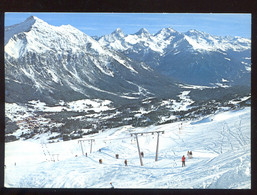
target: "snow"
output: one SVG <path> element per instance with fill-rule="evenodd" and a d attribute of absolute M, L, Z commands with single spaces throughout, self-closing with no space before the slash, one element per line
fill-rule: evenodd
<path fill-rule="evenodd" d="M 189 121 L 173 123 L 157 126 L 153 126 L 137 128 L 130 126 L 125 126 L 104 131 L 103 132 L 83 137 L 83 143 L 76 140 L 46 144 L 43 140 L 18 141 L 6 143 L 5 148 L 5 187 L 32 188 L 110 188 L 110 181 L 116 189 L 132 188 L 189 189 L 251 189 L 251 183 L 250 122 L 251 115 L 249 107 L 241 110 L 224 112 L 211 116 L 211 120 L 201 123 L 191 123 L 194 121 Z M 157 134 L 150 134 L 138 135 L 140 150 L 144 152 L 143 162 L 144 166 L 140 166 L 135 138 L 131 137 L 130 133 L 141 132 L 150 132 L 165 131 L 160 137 L 158 161 L 155 161 L 155 154 Z M 193 159 L 186 159 L 186 167 L 181 167 L 181 157 L 186 154 L 188 150 L 193 151 Z M 92 144 L 92 153 L 90 153 L 90 138 L 95 140 Z M 82 143 L 84 155 L 86 152 L 88 156 L 82 155 L 81 145 Z M 126 158 L 128 161 L 128 166 L 123 165 Z M 99 164 L 98 159 L 103 159 L 103 164 Z M 119 159 L 115 159 L 115 154 L 119 154 Z M 187 95 L 185 91 L 183 95 Z"/>
<path fill-rule="evenodd" d="M 201 43 L 201 44 L 195 40 L 187 36 L 185 38 L 189 43 L 195 50 L 206 50 L 208 51 L 212 49 L 209 47 L 207 46 L 209 45 L 204 42 Z"/>
<path fill-rule="evenodd" d="M 140 96 L 143 96 L 154 95 L 146 89 L 130 81 L 127 81 L 128 83 L 137 87 L 138 87 L 138 92 L 136 93 L 132 93 Z M 133 97 L 132 99 L 134 99 Z"/>
<path fill-rule="evenodd" d="M 18 58 L 28 52 L 44 53 L 49 52 L 61 53 L 66 52 L 79 52 L 82 50 L 89 50 L 93 53 L 97 54 L 102 55 L 106 54 L 106 50 L 101 47 L 99 43 L 89 36 L 80 31 L 71 25 L 53 26 L 36 17 L 32 16 L 22 23 L 16 25 L 10 26 L 5 28 L 5 52 L 14 58 Z M 17 39 L 17 36 L 22 37 Z"/>
<path fill-rule="evenodd" d="M 229 81 L 223 78 L 222 77 L 222 82 L 229 82 Z"/>
<path fill-rule="evenodd" d="M 5 47 L 5 52 L 12 57 L 17 59 L 20 55 L 21 51 L 22 53 L 24 49 L 24 42 L 21 40 L 16 41 L 12 40 L 10 40 L 8 44 Z"/>
<path fill-rule="evenodd" d="M 59 104 L 55 106 L 45 106 L 47 105 L 43 102 L 37 101 L 34 100 L 29 102 L 33 107 L 34 110 L 36 111 L 55 112 L 61 112 L 62 110 L 73 111 L 77 112 L 78 111 L 83 111 L 94 110 L 95 112 L 99 112 L 113 109 L 111 103 L 112 105 L 112 102 L 108 100 L 92 99 L 81 99 L 83 100 L 71 101 L 73 102 L 68 102 L 64 104 L 62 100 L 61 100 Z M 7 109 L 6 113 L 8 113 L 11 115 L 15 113 L 10 112 L 10 109 Z M 10 104 L 7 103 L 5 104 L 9 107 L 14 104 Z"/>
<path fill-rule="evenodd" d="M 216 87 L 204 86 L 195 85 L 183 84 L 178 84 L 179 87 L 187 89 L 200 89 L 200 90 L 208 88 L 214 88 Z"/>
<path fill-rule="evenodd" d="M 215 85 L 221 87 L 225 88 L 229 88 L 230 86 L 223 83 L 215 83 Z M 223 82 L 223 81 L 222 80 L 222 82 Z"/>
<path fill-rule="evenodd" d="M 29 30 L 31 25 L 33 25 L 35 23 L 35 19 L 39 19 L 36 17 L 30 17 L 22 23 L 10 26 L 5 28 L 5 46 L 10 39 L 12 37 L 16 34 L 20 33 L 21 32 L 25 32 Z M 39 21 L 41 21 L 40 18 Z"/>
<path fill-rule="evenodd" d="M 134 34 L 124 35 L 123 33 L 119 33 L 119 31 L 122 32 L 121 30 L 113 32 L 112 34 L 101 37 L 98 42 L 102 45 L 118 51 L 123 51 L 130 50 L 136 47 L 138 47 L 138 51 L 140 51 L 140 49 L 148 48 L 153 51 L 157 52 L 161 54 L 165 51 L 164 50 L 170 42 L 174 36 L 166 40 L 162 40 L 167 36 L 171 34 L 168 33 L 175 33 L 177 32 L 170 28 L 162 30 L 167 32 L 154 35 L 152 35 L 147 31 L 148 30 L 143 28 L 136 33 Z"/>
<path fill-rule="evenodd" d="M 63 103 L 65 102 L 61 101 L 60 100 L 59 104 L 52 106 L 47 106 L 46 103 L 42 102 L 38 100 L 29 101 L 28 104 L 23 105 L 19 105 L 15 103 L 5 103 L 5 114 L 11 121 L 16 122 L 19 127 L 19 130 L 18 130 L 11 135 L 19 136 L 23 133 L 28 132 L 30 131 L 30 127 L 27 125 L 29 124 L 24 121 L 29 120 L 37 121 L 37 123 L 42 125 L 43 123 L 47 124 L 49 121 L 49 119 L 44 117 L 43 115 L 39 117 L 35 118 L 35 112 L 41 111 L 46 112 L 61 112 L 65 110 L 67 111 L 82 112 L 95 111 L 93 112 L 99 113 L 103 111 L 112 110 L 114 109 L 112 105 L 112 102 L 108 100 L 92 99 L 83 99 L 85 100 L 81 100 Z M 48 134 L 50 135 L 45 135 L 49 137 L 48 138 L 54 135 Z M 59 126 L 62 124 L 55 124 L 55 126 Z M 53 121 L 52 124 L 50 125 L 53 125 Z"/>
<path fill-rule="evenodd" d="M 47 71 L 51 76 L 53 81 L 57 83 L 59 82 L 59 79 L 55 72 L 49 69 L 47 69 Z"/>
<path fill-rule="evenodd" d="M 245 66 L 245 69 L 249 72 L 251 72 L 251 66 Z"/>
<path fill-rule="evenodd" d="M 172 99 L 167 100 L 163 100 L 161 104 L 161 106 L 165 106 L 164 105 L 172 109 L 173 110 L 179 111 L 183 111 L 188 110 L 190 105 L 193 103 L 194 103 L 194 101 L 190 99 L 191 98 L 187 95 L 191 92 L 189 91 L 184 91 L 179 95 L 177 96 L 181 99 L 177 101 Z"/>
<path fill-rule="evenodd" d="M 113 57 L 114 61 L 115 60 L 128 69 L 132 72 L 138 74 L 138 72 L 129 64 L 124 60 L 117 55 L 113 55 L 113 53 L 109 52 L 109 55 Z"/>
<path fill-rule="evenodd" d="M 166 54 L 170 51 L 170 48 L 176 48 L 185 43 L 190 46 L 194 50 L 201 52 L 205 52 L 216 51 L 220 52 L 229 50 L 238 51 L 243 51 L 251 48 L 251 40 L 239 37 L 225 37 L 215 36 L 202 32 L 195 30 L 191 30 L 185 33 L 180 33 L 169 27 L 170 28 L 164 28 L 154 35 L 152 35 L 145 29 L 140 29 L 137 33 L 133 34 L 124 35 L 121 30 L 113 32 L 112 34 L 103 36 L 99 39 L 99 43 L 103 46 L 119 51 L 128 51 L 132 50 L 136 53 L 142 53 L 142 51 L 146 53 L 150 51 L 156 52 L 162 56 Z M 174 55 L 177 55 L 179 52 L 174 51 Z M 230 62 L 231 58 L 224 58 Z"/>
<path fill-rule="evenodd" d="M 251 40 L 245 38 L 237 37 L 230 37 L 226 36 L 224 37 L 218 36 L 214 36 L 204 32 L 202 32 L 195 30 L 191 30 L 185 33 L 185 38 L 193 48 L 194 49 L 200 51 L 224 51 L 228 50 L 239 51 L 243 51 L 251 48 Z M 232 59 L 226 58 L 225 59 L 229 61 Z"/>
<path fill-rule="evenodd" d="M 69 111 L 81 111 L 94 110 L 95 112 L 99 112 L 108 110 L 112 109 L 111 104 L 112 102 L 108 100 L 100 100 L 96 99 L 94 100 L 88 99 L 84 99 L 86 100 L 79 100 L 67 103 L 68 108 L 66 109 Z"/>
<path fill-rule="evenodd" d="M 19 105 L 15 103 L 5 103 L 5 116 L 6 116 L 12 120 L 13 121 L 17 121 L 22 120 L 26 117 L 29 117 L 33 115 L 27 111 L 29 110 L 26 107 Z M 14 117 L 15 115 L 15 119 Z"/>
<path fill-rule="evenodd" d="M 245 97 L 244 97 L 238 100 L 232 100 L 228 102 L 231 104 L 237 104 L 243 101 L 249 100 L 251 97 L 249 96 Z"/>

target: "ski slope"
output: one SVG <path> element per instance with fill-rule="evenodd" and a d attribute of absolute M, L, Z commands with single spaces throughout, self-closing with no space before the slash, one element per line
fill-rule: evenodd
<path fill-rule="evenodd" d="M 241 110 L 221 112 L 196 121 L 179 122 L 157 126 L 152 126 L 144 128 L 136 128 L 129 126 L 125 126 L 108 130 L 91 135 L 85 136 L 81 140 L 95 139 L 92 143 L 92 153 L 90 153 L 90 141 L 79 142 L 75 140 L 63 142 L 62 141 L 50 144 L 43 142 L 44 138 L 36 140 L 18 141 L 6 143 L 5 148 L 5 187 L 30 188 L 111 188 L 110 181 L 117 188 L 124 189 L 132 188 L 187 189 L 251 189 L 251 153 L 250 120 L 251 116 L 249 107 Z M 138 135 L 140 150 L 144 152 L 143 162 L 144 166 L 140 165 L 136 141 L 134 137 L 131 137 L 130 133 L 141 132 L 150 132 L 152 131 L 165 131 L 164 134 L 160 134 L 159 150 L 158 161 L 155 161 L 155 155 L 157 138 L 157 134 L 152 135 L 151 133 Z M 182 167 L 181 159 L 182 155 L 186 156 L 186 167 Z M 193 151 L 193 159 L 188 159 L 186 155 L 188 150 Z M 85 155 L 86 152 L 88 156 L 82 155 L 81 144 Z M 123 165 L 126 158 L 128 162 L 128 166 Z M 119 154 L 119 159 L 115 159 L 115 154 Z M 103 164 L 99 164 L 99 159 L 103 159 Z"/>

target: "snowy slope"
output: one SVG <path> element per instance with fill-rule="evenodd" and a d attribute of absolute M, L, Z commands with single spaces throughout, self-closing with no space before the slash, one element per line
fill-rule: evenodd
<path fill-rule="evenodd" d="M 5 187 L 48 188 L 110 188 L 110 182 L 112 182 L 115 188 L 177 188 L 181 189 L 185 188 L 202 189 L 251 189 L 251 183 L 250 124 L 251 115 L 249 107 L 238 111 L 233 111 L 221 112 L 215 115 L 211 115 L 204 120 L 192 121 L 173 123 L 157 126 L 152 126 L 144 128 L 134 128 L 130 126 L 125 126 L 107 130 L 101 133 L 85 136 L 82 140 L 95 139 L 92 146 L 92 153 L 90 153 L 90 141 L 82 142 L 83 152 L 89 154 L 83 157 L 80 143 L 76 140 L 64 142 L 59 142 L 51 144 L 45 144 L 44 139 L 25 141 L 17 141 L 5 144 Z M 165 133 L 160 135 L 159 155 L 157 163 L 155 160 L 155 154 L 157 134 L 146 134 L 138 136 L 140 148 L 144 153 L 143 162 L 145 166 L 140 166 L 140 163 L 135 139 L 129 135 L 133 132 L 150 132 L 153 131 L 165 131 Z M 188 150 L 193 150 L 193 159 L 186 159 L 186 167 L 181 167 L 181 157 L 186 154 Z M 124 166 L 124 159 L 128 159 L 128 166 Z M 103 164 L 98 163 L 99 158 L 103 160 Z M 115 159 L 115 154 L 119 154 L 119 159 Z"/>

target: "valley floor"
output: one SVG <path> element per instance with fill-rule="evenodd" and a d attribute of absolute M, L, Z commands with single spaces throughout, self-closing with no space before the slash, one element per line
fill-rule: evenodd
<path fill-rule="evenodd" d="M 43 140 L 35 140 L 17 141 L 6 143 L 5 148 L 5 187 L 18 188 L 110 188 L 112 183 L 115 188 L 154 188 L 167 189 L 171 188 L 182 189 L 251 189 L 251 123 L 250 125 L 251 118 L 250 107 L 240 110 L 223 112 L 209 116 L 198 121 L 179 122 L 157 126 L 153 126 L 142 128 L 135 128 L 131 126 L 125 126 L 118 128 L 112 129 L 96 134 L 85 136 L 81 140 L 92 139 L 96 140 L 92 143 L 92 151 L 90 154 L 90 141 L 79 142 L 76 140 L 47 144 Z M 136 140 L 129 133 L 142 132 L 150 132 L 152 131 L 165 131 L 160 136 L 158 161 L 155 161 L 157 134 L 149 134 L 138 135 L 140 150 L 144 152 L 143 166 L 140 165 Z M 186 166 L 182 167 L 181 158 L 184 154 L 186 157 Z M 187 151 L 193 151 L 193 159 L 188 159 L 187 155 Z M 128 166 L 123 165 L 126 158 L 128 162 Z M 119 154 L 119 159 L 115 159 L 115 154 Z M 102 159 L 103 163 L 99 165 L 99 159 Z"/>

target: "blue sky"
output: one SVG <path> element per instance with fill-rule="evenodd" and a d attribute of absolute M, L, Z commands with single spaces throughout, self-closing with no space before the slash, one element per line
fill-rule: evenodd
<path fill-rule="evenodd" d="M 69 24 L 91 36 L 100 36 L 111 33 L 116 29 L 120 27 L 125 34 L 130 34 L 135 33 L 142 28 L 146 28 L 153 35 L 163 28 L 171 27 L 180 32 L 185 32 L 191 29 L 194 29 L 206 32 L 213 35 L 226 36 L 239 36 L 247 38 L 251 38 L 251 14 L 203 14 L 181 13 L 34 13 L 5 13 L 5 26 L 8 26 L 22 22 L 32 15 L 36 16 L 39 18 L 52 25 L 57 26 Z"/>

